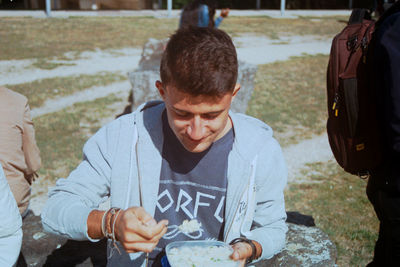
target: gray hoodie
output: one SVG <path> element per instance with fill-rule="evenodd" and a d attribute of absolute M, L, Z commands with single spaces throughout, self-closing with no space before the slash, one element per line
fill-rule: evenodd
<path fill-rule="evenodd" d="M 161 114 L 165 108 L 164 104 L 150 102 L 141 106 L 133 113 L 123 116 L 103 127 L 92 137 L 88 140 L 83 149 L 83 160 L 67 179 L 58 179 L 56 187 L 49 191 L 49 198 L 42 213 L 42 222 L 45 230 L 75 240 L 91 240 L 87 234 L 87 216 L 110 196 L 111 206 L 125 209 L 132 206 L 142 206 L 149 214 L 154 215 L 157 201 L 162 157 L 163 136 Z M 224 243 L 240 236 L 245 236 L 260 243 L 263 249 L 261 259 L 270 258 L 285 246 L 285 234 L 287 230 L 283 191 L 287 180 L 287 171 L 280 146 L 272 136 L 272 131 L 270 127 L 257 119 L 241 114 L 230 113 L 235 136 L 233 146 L 229 155 L 227 175 L 228 179 L 225 213 Z M 145 266 L 145 253 L 135 253 L 127 254 L 121 247 L 122 255 L 115 251 L 109 241 L 108 252 L 108 266 Z"/>

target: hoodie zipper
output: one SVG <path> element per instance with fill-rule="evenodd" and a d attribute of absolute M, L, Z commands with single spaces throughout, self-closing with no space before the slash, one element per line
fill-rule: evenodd
<path fill-rule="evenodd" d="M 142 188 L 142 181 L 139 166 L 139 155 L 137 146 L 138 140 L 135 145 L 136 159 L 137 167 L 137 171 L 139 182 L 139 198 L 140 206 L 143 207 L 143 203 Z M 149 261 L 149 253 L 146 253 L 145 260 L 145 266 L 148 267 Z"/>
<path fill-rule="evenodd" d="M 234 214 L 238 214 L 237 213 L 240 206 L 240 202 L 243 197 L 243 196 L 248 189 L 249 191 L 250 181 L 251 177 L 250 178 L 249 176 L 247 190 L 245 189 L 242 193 L 240 197 L 236 206 L 236 209 Z M 228 237 L 229 232 L 230 232 L 235 219 L 235 215 L 234 215 L 232 221 L 229 226 L 227 233 L 224 238 L 224 242 L 226 243 L 227 242 L 226 238 Z M 250 173 L 250 177 L 252 173 L 252 170 Z M 247 205 L 248 207 L 248 202 Z M 240 228 L 239 231 L 240 233 Z"/>

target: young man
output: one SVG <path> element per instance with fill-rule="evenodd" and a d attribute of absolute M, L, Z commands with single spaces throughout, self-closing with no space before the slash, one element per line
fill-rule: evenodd
<path fill-rule="evenodd" d="M 236 83 L 238 67 L 236 50 L 229 36 L 221 30 L 210 28 L 185 28 L 179 30 L 170 38 L 161 62 L 161 81 L 157 81 L 156 85 L 164 102 L 148 102 L 131 114 L 121 117 L 98 131 L 84 146 L 84 161 L 65 179 L 59 179 L 56 186 L 49 194 L 49 199 L 42 214 L 42 220 L 46 230 L 79 240 L 97 240 L 106 236 L 110 239 L 108 250 L 108 266 L 160 266 L 166 244 L 178 240 L 221 240 L 228 243 L 235 239 L 233 259 L 241 261 L 242 265 L 258 258 L 262 259 L 271 257 L 283 248 L 287 229 L 283 194 L 287 173 L 280 146 L 272 136 L 272 129 L 257 119 L 229 112 L 231 103 L 240 88 Z M 96 209 L 107 197 L 111 197 L 111 206 L 115 208 L 105 212 Z M 184 220 L 190 221 L 191 229 L 186 229 Z"/>

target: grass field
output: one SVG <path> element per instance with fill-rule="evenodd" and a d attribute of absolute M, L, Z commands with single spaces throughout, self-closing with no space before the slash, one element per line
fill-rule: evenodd
<path fill-rule="evenodd" d="M 317 163 L 310 166 L 304 174 L 312 182 L 301 184 L 291 184 L 285 193 L 286 207 L 287 211 L 297 211 L 303 214 L 313 215 L 316 225 L 326 233 L 336 245 L 338 254 L 338 258 L 337 262 L 338 266 L 364 266 L 372 260 L 374 246 L 377 238 L 378 228 L 378 221 L 373 209 L 366 196 L 365 190 L 366 186 L 366 181 L 361 179 L 356 176 L 350 175 L 341 170 L 335 162 L 330 162 L 326 163 Z"/>
<path fill-rule="evenodd" d="M 83 75 L 63 77 L 47 78 L 49 79 L 37 80 L 32 82 L 14 85 L 6 85 L 6 87 L 16 91 L 26 96 L 29 100 L 30 108 L 41 107 L 46 100 L 69 95 L 82 90 L 95 86 L 104 86 L 109 84 L 127 79 L 127 77 L 117 73 L 102 72 L 95 75 Z"/>
<path fill-rule="evenodd" d="M 254 92 L 248 106 L 247 113 L 264 121 L 270 125 L 274 130 L 275 136 L 283 146 L 295 143 L 310 137 L 321 134 L 325 129 L 325 125 L 327 116 L 326 105 L 325 79 L 328 60 L 328 56 L 324 55 L 318 55 L 316 56 L 310 56 L 298 57 L 285 61 L 259 66 L 256 76 Z"/>
<path fill-rule="evenodd" d="M 0 37 L 0 60 L 23 59 L 34 59 L 34 68 L 51 69 L 58 67 L 47 60 L 53 58 L 69 60 L 63 56 L 68 52 L 79 58 L 81 52 L 90 50 L 131 47 L 140 47 L 150 38 L 162 39 L 168 37 L 177 27 L 178 19 L 164 19 L 124 17 L 115 18 L 109 17 L 74 17 L 67 19 L 1 18 L 0 23 Z M 311 164 L 305 169 L 303 174 L 311 182 L 300 184 L 291 184 L 286 190 L 287 211 L 296 211 L 313 216 L 318 227 L 325 231 L 335 243 L 338 249 L 337 265 L 342 266 L 365 266 L 372 256 L 374 243 L 377 237 L 377 220 L 365 194 L 365 182 L 344 172 L 333 162 Z M 267 122 L 272 127 L 279 142 L 285 147 L 325 132 L 326 111 L 325 80 L 328 57 L 324 55 L 309 56 L 305 55 L 280 62 L 258 66 L 254 91 L 247 113 Z M 82 160 L 82 145 L 101 126 L 123 110 L 125 103 L 123 98 L 113 95 L 93 101 L 76 104 L 64 110 L 34 118 L 37 141 L 41 151 L 43 165 L 39 172 L 40 176 L 39 183 L 52 185 L 58 177 L 65 177 Z M 331 38 L 343 28 L 345 18 L 332 17 L 320 18 L 305 17 L 297 19 L 274 19 L 267 17 L 229 17 L 220 27 L 235 37 L 244 34 L 260 35 L 279 40 L 280 35 L 318 35 L 322 38 Z M 92 86 L 108 84 L 126 78 L 116 73 L 104 73 L 96 75 L 85 75 L 46 79 L 9 87 L 28 96 L 31 106 L 40 107 L 46 99 L 67 95 Z"/>
<path fill-rule="evenodd" d="M 378 231 L 378 221 L 372 207 L 365 194 L 366 181 L 362 180 L 355 176 L 347 174 L 334 162 L 325 163 L 321 162 L 313 164 L 304 169 L 302 179 L 307 178 L 310 182 L 299 184 L 292 184 L 287 188 L 285 194 L 287 211 L 295 211 L 313 216 L 318 227 L 328 234 L 332 241 L 336 244 L 338 253 L 337 266 L 365 266 L 372 258 L 374 246 Z M 259 66 L 256 76 L 255 87 L 252 97 L 249 103 L 247 113 L 268 123 L 274 130 L 274 135 L 284 147 L 324 132 L 327 116 L 326 105 L 325 78 L 328 59 L 326 55 L 312 56 L 297 57 L 286 61 L 263 65 Z"/>
<path fill-rule="evenodd" d="M 35 58 L 41 59 L 46 58 L 57 58 L 62 59 L 64 52 L 81 52 L 97 49 L 105 49 L 129 47 L 142 47 L 149 38 L 163 39 L 172 34 L 178 28 L 178 19 L 159 19 L 144 17 L 74 17 L 66 19 L 60 18 L 41 19 L 37 18 L 4 18 L 0 19 L 0 35 L 8 38 L 0 38 L 0 60 Z M 343 23 L 340 18 L 329 18 L 314 20 L 310 18 L 292 19 L 274 19 L 266 17 L 230 17 L 221 24 L 221 28 L 234 36 L 243 33 L 250 33 L 267 36 L 276 39 L 282 34 L 286 35 L 295 34 L 305 35 L 309 34 L 318 35 L 322 37 L 331 37 L 343 27 Z M 54 66 L 46 66 L 50 69 Z"/>
<path fill-rule="evenodd" d="M 105 122 L 113 119 L 115 115 L 123 110 L 124 105 L 124 101 L 115 95 L 111 95 L 105 98 L 101 98 L 94 101 L 76 104 L 68 108 L 61 111 L 41 116 L 34 120 L 36 132 L 36 140 L 41 152 L 42 163 L 42 167 L 39 171 L 40 179 L 48 180 L 53 183 L 60 177 L 67 177 L 69 173 L 77 166 L 82 159 L 82 148 L 87 139 L 95 133 Z"/>

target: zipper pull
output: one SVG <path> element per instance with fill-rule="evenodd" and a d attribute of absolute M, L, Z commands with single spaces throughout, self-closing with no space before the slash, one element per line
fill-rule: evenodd
<path fill-rule="evenodd" d="M 365 65 L 366 63 L 366 56 L 367 44 L 368 40 L 367 36 L 364 36 L 361 43 L 362 51 L 362 61 Z"/>
<path fill-rule="evenodd" d="M 339 99 L 339 95 L 336 92 L 334 99 L 332 107 L 332 110 L 336 111 L 334 113 L 336 118 L 338 116 L 338 112 L 339 102 L 338 104 Z"/>

